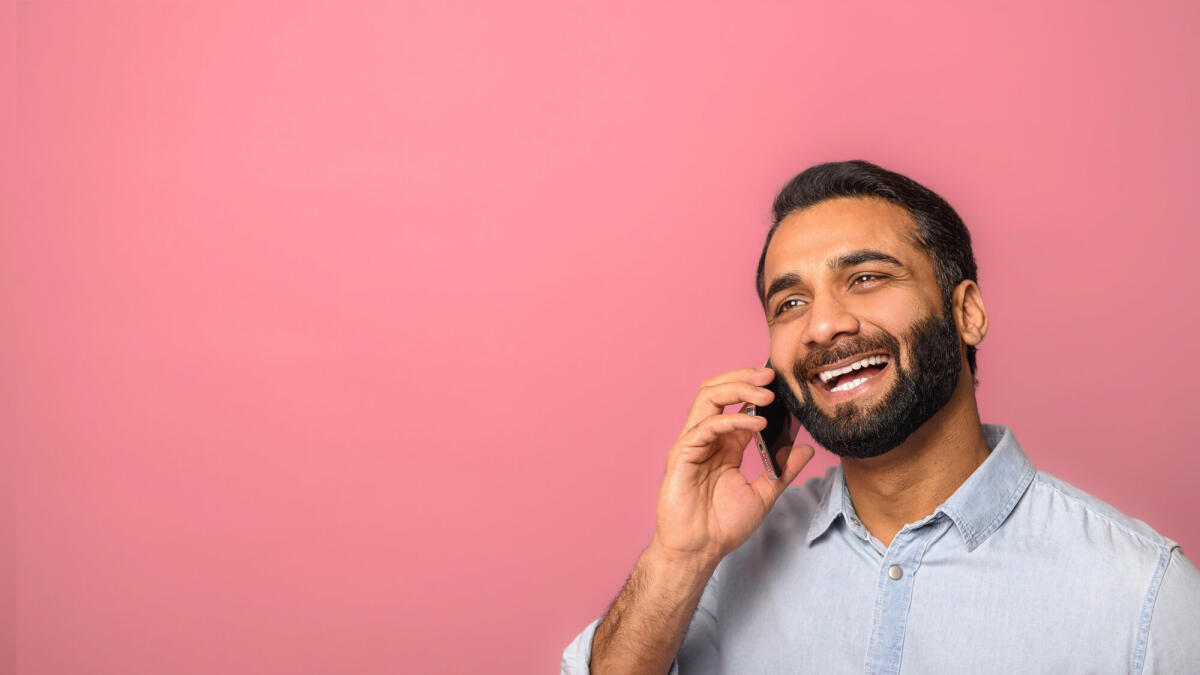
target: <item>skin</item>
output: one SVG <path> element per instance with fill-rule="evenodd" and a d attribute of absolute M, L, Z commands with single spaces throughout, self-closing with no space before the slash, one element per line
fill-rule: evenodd
<path fill-rule="evenodd" d="M 723 412 L 725 406 L 750 403 L 766 406 L 775 396 L 766 386 L 776 376 L 771 369 L 739 368 L 702 381 L 679 437 L 669 449 L 657 504 L 655 534 L 594 634 L 590 667 L 592 673 L 665 673 L 680 646 L 706 583 L 720 560 L 747 540 L 814 453 L 810 445 L 796 445 L 782 458 L 785 468 L 779 481 L 760 475 L 752 484 L 739 472 L 742 458 L 753 432 L 766 426 L 762 417 Z M 885 201 L 869 198 L 844 198 L 827 201 L 789 215 L 778 227 L 763 264 L 766 283 L 787 272 L 799 274 L 804 281 L 766 299 L 772 362 L 799 397 L 790 366 L 832 348 L 845 338 L 885 331 L 901 340 L 901 361 L 908 363 L 910 347 L 903 337 L 917 320 L 941 312 L 941 298 L 929 257 L 909 239 L 917 228 L 906 211 Z M 989 454 L 979 419 L 965 347 L 978 344 L 987 333 L 987 315 L 977 284 L 965 280 L 953 290 L 953 315 L 960 338 L 961 373 L 950 402 L 897 447 L 875 458 L 842 461 L 853 504 L 866 529 L 887 545 L 905 524 L 923 519 L 955 491 Z M 829 269 L 828 259 L 859 248 L 881 251 L 899 260 L 899 268 L 874 261 L 838 270 Z M 864 391 L 849 404 L 867 407 L 894 383 L 892 371 L 884 370 L 877 391 Z M 778 317 L 775 312 L 784 301 L 792 301 L 789 310 Z M 817 404 L 832 414 L 833 408 L 817 393 Z M 859 282 L 858 276 L 870 273 L 884 278 Z"/>
<path fill-rule="evenodd" d="M 765 307 L 770 333 L 770 357 L 797 396 L 800 392 L 788 365 L 832 347 L 846 337 L 885 331 L 900 338 L 905 356 L 910 348 L 903 336 L 913 323 L 930 314 L 941 316 L 942 302 L 931 259 L 912 240 L 917 226 L 905 209 L 884 200 L 871 198 L 841 198 L 824 202 L 786 216 L 775 233 L 764 261 L 764 278 L 768 286 L 775 277 L 790 272 L 800 275 L 804 282 L 768 297 Z M 966 362 L 966 345 L 979 345 L 988 330 L 987 314 L 978 285 L 967 279 L 954 288 L 952 313 L 960 336 L 961 372 L 951 401 L 897 448 L 870 459 L 843 458 L 842 465 L 854 507 L 867 530 L 886 545 L 905 524 L 922 519 L 951 495 L 991 452 L 982 433 L 971 374 Z M 900 260 L 902 267 L 869 261 L 834 271 L 825 261 L 856 249 L 875 249 Z M 880 386 L 851 400 L 848 404 L 867 408 L 880 399 L 896 375 L 890 367 L 881 374 Z M 817 391 L 815 402 L 825 412 L 833 415 L 833 405 Z"/>

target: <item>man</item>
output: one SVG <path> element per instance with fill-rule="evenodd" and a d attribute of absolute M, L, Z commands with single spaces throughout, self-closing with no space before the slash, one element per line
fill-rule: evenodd
<path fill-rule="evenodd" d="M 770 369 L 742 368 L 704 381 L 678 440 L 669 450 L 657 505 L 655 535 L 606 615 L 589 625 L 563 652 L 565 673 L 791 673 L 795 672 L 940 673 L 1200 672 L 1200 574 L 1175 543 L 1087 494 L 1033 468 L 1010 428 L 980 422 L 975 396 L 976 347 L 989 331 L 968 232 L 955 211 L 936 194 L 905 177 L 862 161 L 816 165 L 797 176 L 779 194 L 758 269 L 757 287 L 770 330 Z M 728 404 L 770 404 L 775 391 L 818 443 L 841 457 L 840 467 L 785 491 L 814 453 L 810 445 L 792 447 L 779 481 L 764 475 L 749 484 L 739 471 L 744 448 L 766 422 L 745 412 L 722 414 Z"/>

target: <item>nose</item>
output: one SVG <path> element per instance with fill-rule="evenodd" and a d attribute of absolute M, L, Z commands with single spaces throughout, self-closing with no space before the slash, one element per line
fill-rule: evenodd
<path fill-rule="evenodd" d="M 852 335 L 859 331 L 859 322 L 842 301 L 830 294 L 825 294 L 824 297 L 815 297 L 806 315 L 807 323 L 800 338 L 809 350 L 828 348 L 841 336 Z"/>

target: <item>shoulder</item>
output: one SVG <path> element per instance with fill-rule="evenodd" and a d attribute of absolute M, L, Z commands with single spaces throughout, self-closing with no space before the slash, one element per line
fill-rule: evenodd
<path fill-rule="evenodd" d="M 1094 541 L 1107 541 L 1114 545 L 1141 551 L 1156 558 L 1163 556 L 1179 545 L 1155 530 L 1145 522 L 1126 515 L 1111 505 L 1057 477 L 1038 470 L 1029 489 L 1028 500 L 1031 507 L 1045 520 L 1044 524 L 1050 528 L 1067 528 Z"/>
<path fill-rule="evenodd" d="M 1047 594 L 1087 603 L 1094 617 L 1125 617 L 1134 620 L 1136 639 L 1144 642 L 1157 596 L 1179 547 L 1177 543 L 1161 534 L 1144 522 L 1126 515 L 1111 505 L 1064 481 L 1043 472 L 1038 472 L 1007 523 L 998 532 L 997 544 L 1009 552 L 1018 551 L 1020 562 L 1036 572 Z"/>
<path fill-rule="evenodd" d="M 1128 641 L 1131 672 L 1180 672 L 1178 658 L 1190 660 L 1200 655 L 1200 642 L 1196 649 L 1181 651 L 1181 645 L 1191 644 L 1200 621 L 1200 575 L 1175 542 L 1142 521 L 1125 514 L 1112 505 L 1055 476 L 1038 471 L 1006 521 L 979 550 L 1010 570 L 1016 570 L 1022 581 L 1058 620 L 1074 626 L 1074 637 L 1108 635 Z"/>

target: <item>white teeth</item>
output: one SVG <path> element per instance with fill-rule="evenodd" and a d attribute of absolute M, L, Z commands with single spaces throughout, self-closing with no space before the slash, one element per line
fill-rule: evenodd
<path fill-rule="evenodd" d="M 852 381 L 836 386 L 829 391 L 833 392 L 842 391 L 852 389 L 867 381 L 868 378 L 858 378 Z"/>
<path fill-rule="evenodd" d="M 888 362 L 889 357 L 885 355 L 875 355 L 877 356 L 868 357 L 861 360 L 838 369 L 821 372 L 819 376 L 822 382 L 826 383 L 833 378 L 849 372 L 869 366 Z"/>

